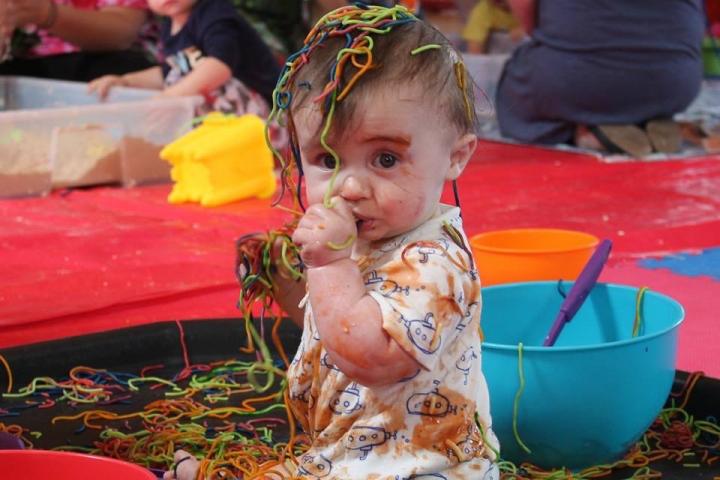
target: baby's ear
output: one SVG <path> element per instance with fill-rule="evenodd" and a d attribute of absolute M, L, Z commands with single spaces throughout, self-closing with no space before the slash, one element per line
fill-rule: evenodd
<path fill-rule="evenodd" d="M 477 136 L 471 133 L 467 133 L 458 138 L 452 148 L 450 159 L 450 165 L 446 175 L 446 180 L 450 181 L 458 178 L 463 171 L 471 157 L 474 153 L 477 146 Z"/>

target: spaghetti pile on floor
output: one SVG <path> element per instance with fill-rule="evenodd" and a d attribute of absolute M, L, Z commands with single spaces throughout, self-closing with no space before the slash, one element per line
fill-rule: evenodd
<path fill-rule="evenodd" d="M 247 325 L 251 345 L 244 350 L 255 355 L 255 360 L 228 359 L 207 364 L 191 364 L 184 341 L 184 330 L 178 321 L 185 366 L 174 376 L 153 375 L 160 369 L 166 371 L 163 365 L 148 366 L 135 374 L 78 366 L 71 370 L 67 378 L 59 380 L 47 377 L 36 378 L 28 385 L 3 395 L 4 408 L 0 408 L 0 417 L 9 417 L 21 424 L 23 414 L 28 408 L 68 410 L 78 413 L 55 415 L 51 423 L 74 422 L 79 426 L 74 433 L 87 435 L 90 431 L 98 431 L 90 445 L 55 445 L 53 449 L 76 451 L 122 459 L 159 471 L 171 468 L 174 451 L 179 448 L 187 449 L 201 459 L 201 478 L 262 478 L 275 466 L 291 462 L 307 448 L 306 436 L 296 434 L 294 420 L 285 400 L 285 363 L 273 361 L 268 346 L 250 321 Z M 27 448 L 32 448 L 43 432 L 31 431 L 18 424 L 0 423 L 0 429 L 20 438 Z M 139 411 L 127 411 L 128 402 L 137 409 L 139 398 L 155 397 Z M 273 336 L 282 358 L 287 358 L 277 336 L 277 328 L 272 328 Z M 289 433 L 286 439 L 278 438 L 277 430 Z"/>

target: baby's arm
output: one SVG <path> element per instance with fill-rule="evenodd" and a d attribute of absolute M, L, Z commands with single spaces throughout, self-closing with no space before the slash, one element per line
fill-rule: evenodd
<path fill-rule="evenodd" d="M 223 62 L 213 57 L 203 57 L 193 69 L 193 70 L 176 83 L 166 88 L 163 92 L 164 95 L 175 96 L 179 96 L 196 95 L 211 92 L 225 83 L 232 77 L 232 70 Z"/>
<path fill-rule="evenodd" d="M 96 93 L 101 99 L 105 99 L 110 90 L 114 87 L 119 86 L 140 88 L 155 89 L 159 90 L 163 88 L 163 80 L 161 67 L 156 66 L 146 69 L 130 73 L 123 75 L 106 75 L 92 80 L 88 85 L 88 91 L 91 93 Z"/>
<path fill-rule="evenodd" d="M 155 66 L 142 70 L 123 75 L 122 78 L 124 82 L 124 86 L 141 88 L 158 89 L 163 89 L 163 78 L 161 66 Z"/>
<path fill-rule="evenodd" d="M 397 344 L 383 329 L 380 307 L 374 299 L 367 293 L 362 275 L 356 263 L 350 257 L 353 242 L 346 242 L 357 234 L 354 218 L 347 204 L 341 198 L 333 198 L 333 207 L 329 209 L 319 204 L 310 207 L 296 229 L 293 239 L 301 248 L 301 254 L 307 269 L 308 289 L 318 331 L 324 345 L 335 365 L 348 376 L 365 385 L 380 385 L 393 383 L 416 372 L 421 366 Z M 343 244 L 333 249 L 330 244 Z"/>
<path fill-rule="evenodd" d="M 299 280 L 294 280 L 290 272 L 288 272 L 282 261 L 276 263 L 277 273 L 273 278 L 273 298 L 281 308 L 298 327 L 303 328 L 304 320 L 304 311 L 299 306 L 299 304 L 306 293 L 306 281 L 304 277 Z M 279 250 L 281 249 L 281 244 L 277 243 L 274 247 L 276 250 L 275 258 L 279 258 L 281 254 Z"/>

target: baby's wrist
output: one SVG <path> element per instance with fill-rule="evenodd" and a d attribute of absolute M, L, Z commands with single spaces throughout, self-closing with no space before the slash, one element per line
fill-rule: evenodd
<path fill-rule="evenodd" d="M 354 265 L 354 262 L 352 262 L 349 254 L 345 256 L 338 256 L 320 260 L 320 262 L 316 261 L 306 265 L 309 270 L 313 269 L 317 270 L 318 269 L 336 266 L 340 266 L 342 261 L 348 261 Z"/>

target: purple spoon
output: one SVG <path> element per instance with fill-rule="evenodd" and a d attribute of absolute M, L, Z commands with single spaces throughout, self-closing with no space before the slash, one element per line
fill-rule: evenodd
<path fill-rule="evenodd" d="M 608 258 L 612 245 L 611 240 L 605 239 L 600 244 L 586 264 L 561 305 L 560 310 L 554 322 L 543 343 L 543 346 L 553 346 L 566 323 L 572 320 L 572 319 L 584 302 L 595 284 Z"/>

